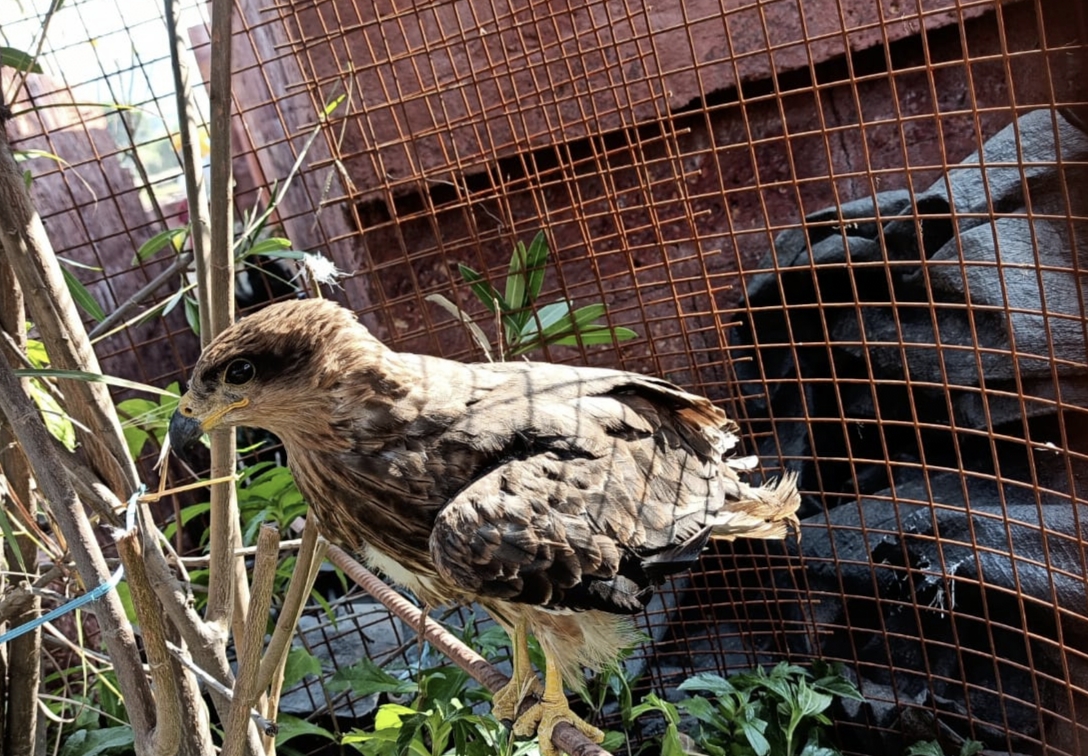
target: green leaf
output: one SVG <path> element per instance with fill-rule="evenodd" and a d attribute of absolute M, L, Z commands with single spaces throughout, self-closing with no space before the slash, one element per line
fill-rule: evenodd
<path fill-rule="evenodd" d="M 767 726 L 767 722 L 763 720 L 746 720 L 739 722 L 742 731 L 757 756 L 765 756 L 771 751 L 771 745 L 764 734 Z"/>
<path fill-rule="evenodd" d="M 330 691 L 339 691 L 350 689 L 358 696 L 365 696 L 377 693 L 390 693 L 398 695 L 414 694 L 419 688 L 414 681 L 399 679 L 384 671 L 369 659 L 365 658 L 352 666 L 338 670 L 327 684 Z"/>
<path fill-rule="evenodd" d="M 130 622 L 137 625 L 139 624 L 135 610 L 128 582 L 122 581 L 115 588 L 119 599 L 127 617 Z"/>
<path fill-rule="evenodd" d="M 0 46 L 0 66 L 8 66 L 16 69 L 41 74 L 43 69 L 34 59 L 31 55 L 20 50 L 10 47 Z"/>
<path fill-rule="evenodd" d="M 281 713 L 276 716 L 276 722 L 278 729 L 275 740 L 277 747 L 281 747 L 291 739 L 301 736 L 315 736 L 334 741 L 336 740 L 336 736 L 324 728 L 305 720 L 291 715 Z"/>
<path fill-rule="evenodd" d="M 57 258 L 66 265 L 71 267 L 101 273 L 105 270 L 100 266 L 96 266 L 85 264 L 70 258 L 58 255 Z"/>
<path fill-rule="evenodd" d="M 184 299 L 184 310 L 187 321 L 193 333 L 199 336 L 201 327 L 200 324 L 199 307 L 195 299 L 187 295 Z"/>
<path fill-rule="evenodd" d="M 402 716 L 399 724 L 399 733 L 396 743 L 398 753 L 405 753 L 409 752 L 418 753 L 422 756 L 426 754 L 430 756 L 431 752 L 425 747 L 421 733 L 427 718 L 425 714 L 416 712 L 413 716 Z M 442 753 L 436 749 L 435 753 Z"/>
<path fill-rule="evenodd" d="M 606 306 L 602 302 L 582 307 L 558 319 L 542 331 L 542 338 L 547 344 L 555 343 L 554 339 L 563 337 L 585 330 L 606 313 Z"/>
<path fill-rule="evenodd" d="M 327 118 L 329 116 L 346 100 L 347 96 L 346 94 L 341 94 L 325 105 L 322 112 L 323 117 Z"/>
<path fill-rule="evenodd" d="M 146 418 L 144 417 L 152 414 L 160 409 L 160 405 L 152 400 L 138 397 L 124 400 L 116 404 L 117 411 L 129 421 L 138 421 Z"/>
<path fill-rule="evenodd" d="M 10 550 L 14 552 L 20 571 L 24 573 L 28 572 L 26 564 L 24 560 L 21 548 L 14 548 L 15 540 L 15 535 L 5 507 L 0 507 L 0 527 L 5 543 L 14 545 Z"/>
<path fill-rule="evenodd" d="M 455 666 L 448 666 L 425 676 L 421 681 L 421 692 L 425 700 L 442 702 L 455 700 L 467 694 L 469 685 L 475 686 L 466 672 Z M 465 714 L 471 713 L 471 709 L 462 707 Z"/>
<path fill-rule="evenodd" d="M 278 237 L 271 237 L 255 243 L 245 252 L 245 256 L 256 255 L 261 255 L 275 252 L 279 253 L 285 250 L 290 250 L 292 245 L 289 239 Z"/>
<path fill-rule="evenodd" d="M 662 756 L 688 756 L 687 752 L 680 737 L 679 730 L 676 724 L 670 722 L 662 739 L 661 750 Z"/>
<path fill-rule="evenodd" d="M 104 320 L 106 316 L 101 307 L 85 287 L 72 273 L 62 266 L 61 270 L 70 293 L 76 304 L 93 319 L 97 322 Z"/>
<path fill-rule="evenodd" d="M 189 226 L 168 229 L 153 236 L 140 246 L 133 260 L 133 265 L 146 260 L 167 246 L 172 245 L 176 252 L 184 243 L 189 234 Z"/>
<path fill-rule="evenodd" d="M 546 267 L 549 251 L 546 237 L 543 231 L 539 231 L 528 247 L 525 265 L 528 277 L 527 282 L 527 298 L 530 305 L 536 300 L 542 287 L 546 272 Z"/>
<path fill-rule="evenodd" d="M 568 317 L 571 311 L 572 303 L 568 299 L 558 302 L 545 305 L 531 315 L 519 336 L 519 341 L 528 339 L 553 326 L 561 320 Z"/>
<path fill-rule="evenodd" d="M 576 346 L 581 345 L 588 346 L 613 343 L 617 341 L 623 341 L 638 337 L 636 332 L 626 328 L 620 327 L 612 329 L 605 325 L 589 326 L 576 334 L 549 341 L 549 345 L 560 346 Z"/>
<path fill-rule="evenodd" d="M 815 691 L 806 682 L 802 681 L 798 685 L 796 696 L 796 705 L 802 717 L 808 717 L 822 712 L 828 708 L 833 701 L 833 696 Z"/>
<path fill-rule="evenodd" d="M 35 368 L 33 369 L 20 369 L 13 371 L 19 377 L 42 378 L 58 378 L 102 383 L 121 388 L 125 388 L 148 393 L 176 398 L 179 394 L 153 386 L 116 377 L 75 370 L 65 370 L 50 368 Z"/>
<path fill-rule="evenodd" d="M 25 188 L 28 192 L 31 189 L 33 181 L 33 176 L 30 170 L 28 169 L 23 171 L 23 180 Z"/>
<path fill-rule="evenodd" d="M 138 460 L 147 442 L 151 439 L 151 435 L 142 428 L 131 426 L 121 428 L 124 436 L 129 453 L 133 460 Z"/>
<path fill-rule="evenodd" d="M 60 751 L 60 756 L 109 756 L 131 751 L 134 744 L 134 730 L 129 726 L 119 726 L 92 730 L 79 730 L 68 737 Z"/>
<path fill-rule="evenodd" d="M 812 684 L 814 688 L 837 697 L 859 701 L 865 700 L 853 682 L 842 675 L 840 665 L 831 666 L 817 660 L 813 665 L 813 672 L 817 677 Z"/>
<path fill-rule="evenodd" d="M 48 355 L 43 343 L 39 340 L 33 339 L 28 339 L 26 349 L 27 358 L 36 368 L 43 369 L 47 367 L 49 363 Z"/>
<path fill-rule="evenodd" d="M 631 710 L 631 719 L 635 719 L 645 713 L 652 711 L 657 711 L 663 714 L 667 722 L 674 725 L 679 723 L 680 719 L 680 715 L 677 707 L 673 704 L 659 697 L 653 693 L 649 693 L 644 697 L 643 702 Z"/>
<path fill-rule="evenodd" d="M 600 744 L 601 748 L 610 753 L 621 751 L 625 747 L 628 742 L 628 736 L 623 732 L 612 730 L 606 731 L 604 740 Z"/>
<path fill-rule="evenodd" d="M 210 502 L 204 502 L 183 507 L 180 513 L 181 525 L 183 527 L 193 518 L 210 510 Z M 163 531 L 164 538 L 170 539 L 174 537 L 179 524 L 175 521 L 167 524 Z"/>
<path fill-rule="evenodd" d="M 526 286 L 527 282 L 525 270 L 526 265 L 527 250 L 523 242 L 518 241 L 515 246 L 510 261 L 508 274 L 506 279 L 505 298 L 509 310 L 514 311 L 522 310 L 526 305 Z"/>
<path fill-rule="evenodd" d="M 798 756 L 841 756 L 841 752 L 834 748 L 825 746 L 821 743 L 818 731 L 814 730 L 809 733 L 809 737 Z"/>
<path fill-rule="evenodd" d="M 906 752 L 906 756 L 945 756 L 944 751 L 937 740 L 916 743 L 908 748 Z"/>
<path fill-rule="evenodd" d="M 495 313 L 497 304 L 501 310 L 506 311 L 510 309 L 507 303 L 495 288 L 476 271 L 460 263 L 458 268 L 465 282 L 469 284 L 472 291 L 479 301 L 484 304 L 490 312 Z"/>
<path fill-rule="evenodd" d="M 720 676 L 712 673 L 700 673 L 686 680 L 677 687 L 679 691 L 704 691 L 718 697 L 735 694 L 737 690 L 731 682 Z"/>
<path fill-rule="evenodd" d="M 30 383 L 30 396 L 41 412 L 43 421 L 49 433 L 71 451 L 76 448 L 76 438 L 74 425 L 64 409 L 44 387 L 39 381 L 35 380 Z M 19 373 L 32 371 L 15 371 Z"/>
<path fill-rule="evenodd" d="M 271 259 L 303 261 L 308 253 L 304 251 L 289 249 L 280 251 L 265 251 L 254 253 L 246 253 L 246 257 L 252 255 L 266 257 Z M 272 275 L 267 271 L 263 271 L 267 275 Z M 279 281 L 285 281 L 285 279 L 280 278 Z"/>

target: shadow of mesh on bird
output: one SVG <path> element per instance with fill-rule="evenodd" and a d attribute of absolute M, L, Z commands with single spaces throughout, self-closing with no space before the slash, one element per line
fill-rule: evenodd
<path fill-rule="evenodd" d="M 710 539 L 783 538 L 795 524 L 799 498 L 792 473 L 757 488 L 742 480 L 756 460 L 736 456 L 737 425 L 711 402 L 660 379 L 621 371 L 526 362 L 465 364 L 429 356 L 393 352 L 373 337 L 350 311 L 323 299 L 274 304 L 227 329 L 203 351 L 171 428 L 175 448 L 183 448 L 194 433 L 220 426 L 259 427 L 280 437 L 297 482 L 325 538 L 360 555 L 371 566 L 430 606 L 477 602 L 509 633 L 513 647 L 513 677 L 494 699 L 495 716 L 513 722 L 517 736 L 539 735 L 544 756 L 555 753 L 550 732 L 566 721 L 597 742 L 603 734 L 570 711 L 564 690 L 584 684 L 583 667 L 599 669 L 636 640 L 631 616 L 641 611 L 665 577 L 692 568 Z M 538 639 L 546 659 L 542 688 L 529 661 L 528 636 Z M 532 694 L 540 700 L 519 714 L 524 700 Z"/>

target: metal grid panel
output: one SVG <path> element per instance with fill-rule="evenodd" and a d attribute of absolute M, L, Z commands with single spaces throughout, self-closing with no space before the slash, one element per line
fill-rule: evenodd
<path fill-rule="evenodd" d="M 478 359 L 464 328 L 424 297 L 443 293 L 482 318 L 455 273 L 460 261 L 500 278 L 512 244 L 545 229 L 554 255 L 542 300 L 606 301 L 610 323 L 632 327 L 643 336 L 618 348 L 551 349 L 548 360 L 617 366 L 662 375 L 724 403 L 744 423 L 749 451 L 760 454 L 764 471 L 802 470 L 806 517 L 801 544 L 743 546 L 708 554 L 698 575 L 671 581 L 645 618 L 656 642 L 636 652 L 648 686 L 667 690 L 693 671 L 727 672 L 782 658 L 843 660 L 873 705 L 840 718 L 839 735 L 859 753 L 931 734 L 934 719 L 997 750 L 1072 755 L 1088 749 L 1085 571 L 1081 523 L 1088 441 L 1085 406 L 1085 153 L 1078 148 L 1088 106 L 1083 80 L 1088 23 L 1081 5 L 1044 0 L 1015 3 L 705 0 L 664 8 L 614 1 L 406 3 L 323 0 L 266 7 L 240 1 L 235 47 L 238 204 L 244 209 L 290 172 L 327 103 L 344 93 L 277 217 L 298 247 L 325 251 L 349 274 L 339 295 L 396 348 Z M 24 142 L 65 157 L 73 168 L 35 164 L 35 196 L 59 253 L 103 270 L 76 272 L 108 308 L 118 305 L 167 265 L 158 259 L 132 267 L 130 253 L 180 211 L 156 202 L 147 185 L 170 179 L 140 168 L 142 136 L 129 119 L 75 106 L 13 122 Z M 105 371 L 153 382 L 181 379 L 197 346 L 177 311 L 164 321 L 123 331 L 100 346 Z M 170 119 L 171 93 L 159 87 L 152 53 L 113 65 L 100 53 L 163 22 L 116 13 L 119 24 L 98 34 L 93 66 L 57 65 L 55 90 L 36 78 L 36 99 L 82 99 L 74 71 L 113 90 L 118 67 L 151 83 L 137 103 Z M 930 191 L 955 184 L 956 166 L 1005 129 L 1020 150 L 989 161 L 974 205 L 934 210 Z M 1002 248 L 1002 227 L 1025 221 L 1034 254 L 1027 261 Z M 903 204 L 821 213 L 898 189 Z M 208 57 L 198 13 L 188 27 L 198 65 Z M 103 0 L 70 0 L 63 9 L 93 19 Z M 849 245 L 861 236 L 882 252 L 866 257 Z M 944 257 L 921 255 L 945 233 Z M 57 56 L 89 41 L 55 40 Z M 987 236 L 999 252 L 984 260 L 977 251 Z M 818 257 L 837 241 L 850 255 Z M 1035 302 L 1015 298 L 1033 280 Z"/>
<path fill-rule="evenodd" d="M 1078 134 L 1057 119 L 1083 112 L 1084 12 L 1057 4 L 919 3 L 914 5 L 768 2 L 692 3 L 662 10 L 618 2 L 554 3 L 363 4 L 332 1 L 285 10 L 299 57 L 316 89 L 354 92 L 335 156 L 357 182 L 343 196 L 355 215 L 367 299 L 361 315 L 399 347 L 476 358 L 461 326 L 424 299 L 428 293 L 462 293 L 453 265 L 462 261 L 500 277 L 510 245 L 544 228 L 558 261 L 544 297 L 608 302 L 610 322 L 635 327 L 645 338 L 617 349 L 555 350 L 547 358 L 656 372 L 730 404 L 771 473 L 780 465 L 802 470 L 806 497 L 805 538 L 788 559 L 773 547 L 707 557 L 703 573 L 673 584 L 650 622 L 669 626 L 646 655 L 648 678 L 662 689 L 699 670 L 729 671 L 784 657 L 841 659 L 858 677 L 873 706 L 840 722 L 840 734 L 859 751 L 933 733 L 932 719 L 999 749 L 1074 754 L 1085 748 L 1083 668 L 1084 558 L 1080 547 L 1083 470 L 1084 208 Z M 958 181 L 956 166 L 1019 118 L 1043 108 L 1055 150 L 1041 159 L 1019 132 L 1020 156 L 990 158 L 975 205 L 934 210 L 927 189 Z M 828 237 L 849 246 L 867 227 L 882 256 L 814 260 Z M 1025 219 L 1038 253 L 1027 261 L 1003 249 L 1002 223 Z M 1028 196 L 1019 206 L 989 193 L 1004 167 L 1023 177 Z M 901 190 L 904 206 L 879 205 L 845 218 L 820 210 Z M 991 228 L 992 259 L 981 259 L 967 227 Z M 1030 175 L 1049 168 L 1065 191 L 1037 192 Z M 953 254 L 927 258 L 933 235 L 944 232 Z M 1021 277 L 1035 277 L 1041 298 L 1025 304 Z M 792 242 L 800 253 L 787 264 L 782 250 Z"/>

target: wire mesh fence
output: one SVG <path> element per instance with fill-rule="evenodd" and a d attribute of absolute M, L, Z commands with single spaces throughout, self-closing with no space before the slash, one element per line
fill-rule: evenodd
<path fill-rule="evenodd" d="M 670 690 L 696 671 L 725 673 L 785 659 L 840 661 L 868 701 L 837 713 L 837 733 L 848 752 L 879 753 L 915 738 L 976 738 L 997 752 L 1088 754 L 1088 638 L 1083 518 L 1088 454 L 1088 279 L 1087 10 L 1058 0 L 1024 2 L 708 0 L 657 7 L 625 2 L 318 2 L 268 5 L 242 1 L 235 26 L 236 202 L 241 210 L 265 201 L 302 162 L 272 220 L 301 249 L 320 251 L 345 273 L 336 292 L 390 346 L 460 359 L 483 358 L 467 328 L 427 296 L 446 295 L 496 337 L 491 317 L 457 271 L 460 263 L 501 280 L 512 247 L 544 230 L 552 254 L 540 300 L 607 304 L 607 323 L 633 329 L 639 337 L 618 345 L 545 348 L 542 359 L 651 372 L 718 401 L 740 420 L 763 476 L 798 471 L 804 495 L 799 543 L 718 548 L 704 557 L 699 573 L 668 582 L 641 622 L 650 637 L 628 661 L 645 690 Z M 162 18 L 110 11 L 105 0 L 74 0 L 54 15 L 46 74 L 31 78 L 32 105 L 58 105 L 12 122 L 20 144 L 65 158 L 31 163 L 34 194 L 55 244 L 105 312 L 118 308 L 172 263 L 166 254 L 133 261 L 135 249 L 185 216 L 179 188 Z M 99 344 L 104 371 L 160 384 L 182 379 L 200 348 L 179 306 L 164 317 L 122 330 Z M 293 267 L 264 267 L 244 288 L 251 306 L 287 290 Z M 182 24 L 205 76 L 208 45 L 201 5 L 191 6 Z M 117 111 L 77 103 L 104 99 L 137 108 Z M 5 24 L 6 45 L 18 42 L 19 27 Z M 167 285 L 143 302 L 173 296 Z"/>

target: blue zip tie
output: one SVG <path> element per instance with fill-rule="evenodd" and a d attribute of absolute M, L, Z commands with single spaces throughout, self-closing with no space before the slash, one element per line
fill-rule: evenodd
<path fill-rule="evenodd" d="M 31 621 L 18 626 L 0 635 L 0 644 L 6 643 L 83 606 L 101 598 L 117 586 L 123 577 L 124 570 L 123 565 L 118 567 L 106 581 L 83 595 L 66 603 Z M 141 485 L 135 493 L 129 498 L 126 514 L 126 529 L 125 534 L 131 533 L 135 527 L 136 506 L 140 497 L 146 492 L 146 486 Z"/>

